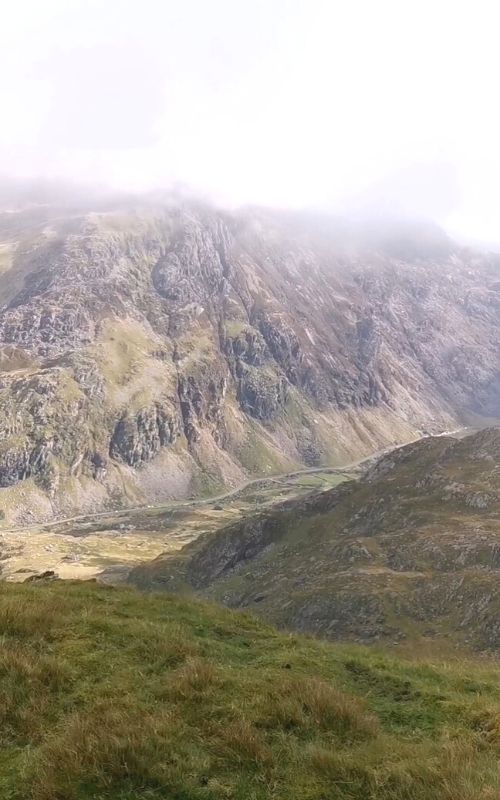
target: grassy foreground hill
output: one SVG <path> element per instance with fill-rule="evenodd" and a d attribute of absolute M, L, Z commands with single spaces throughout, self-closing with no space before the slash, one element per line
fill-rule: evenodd
<path fill-rule="evenodd" d="M 282 634 L 250 616 L 193 601 L 85 583 L 0 585 L 0 798 L 7 800 L 218 800 L 362 800 L 491 800 L 500 796 L 500 683 L 494 662 L 442 663 L 413 662 L 361 647 L 324 643 L 300 636 Z"/>

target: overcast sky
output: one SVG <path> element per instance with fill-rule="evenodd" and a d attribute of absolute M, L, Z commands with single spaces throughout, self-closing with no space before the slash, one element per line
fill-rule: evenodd
<path fill-rule="evenodd" d="M 454 233 L 483 240 L 500 242 L 500 121 L 498 81 L 500 73 L 499 6 L 492 0 L 201 0 L 19 0 L 3 3 L 0 27 L 0 88 L 3 108 L 0 123 L 0 171 L 11 174 L 61 176 L 108 183 L 129 189 L 149 189 L 177 181 L 231 203 L 248 202 L 433 217 Z"/>

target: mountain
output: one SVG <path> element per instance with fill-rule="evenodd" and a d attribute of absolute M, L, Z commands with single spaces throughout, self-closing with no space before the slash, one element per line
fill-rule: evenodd
<path fill-rule="evenodd" d="M 21 191 L 10 204 L 3 193 L 0 208 L 0 510 L 9 522 L 21 524 L 74 513 L 214 492 L 241 483 L 247 475 L 276 473 L 306 465 L 345 463 L 381 448 L 413 439 L 421 433 L 454 429 L 473 416 L 500 416 L 498 398 L 500 354 L 497 326 L 500 303 L 499 259 L 457 247 L 433 226 L 359 227 L 320 216 L 249 209 L 227 212 L 193 200 L 165 198 L 76 198 L 67 190 L 29 204 Z"/>
<path fill-rule="evenodd" d="M 0 585 L 1 677 L 0 796 L 6 800 L 260 800 L 487 800 L 500 797 L 499 733 L 500 701 L 497 666 L 486 661 L 414 661 L 360 647 L 332 645 L 308 638 L 281 634 L 249 616 L 195 602 L 84 583 L 59 582 Z"/>
<path fill-rule="evenodd" d="M 361 478 L 252 516 L 191 542 L 180 551 L 135 568 L 129 579 L 139 587 L 180 591 L 192 590 L 234 608 L 247 608 L 281 627 L 314 633 L 332 639 L 354 639 L 368 642 L 449 641 L 477 649 L 499 650 L 500 643 L 500 428 L 484 430 L 461 439 L 444 436 L 425 439 L 398 449 L 378 460 Z"/>

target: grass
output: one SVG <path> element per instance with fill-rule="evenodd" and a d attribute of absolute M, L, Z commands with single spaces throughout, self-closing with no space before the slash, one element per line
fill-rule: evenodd
<path fill-rule="evenodd" d="M 6 800 L 221 800 L 290 800 L 491 800 L 500 796 L 500 686 L 494 662 L 436 664 L 399 659 L 381 652 L 350 646 L 335 646 L 299 636 L 284 635 L 246 615 L 163 595 L 148 595 L 86 583 L 0 585 L 0 796 Z"/>
<path fill-rule="evenodd" d="M 100 339 L 97 345 L 90 349 L 97 359 L 101 370 L 110 388 L 124 385 L 134 377 L 134 371 L 139 372 L 154 346 L 145 329 L 133 320 L 107 320 L 103 326 Z"/>
<path fill-rule="evenodd" d="M 348 473 L 336 473 L 326 471 L 322 472 L 308 474 L 306 473 L 298 475 L 294 480 L 294 484 L 299 487 L 315 489 L 332 488 L 349 479 Z"/>
<path fill-rule="evenodd" d="M 297 468 L 297 463 L 295 462 L 284 453 L 278 451 L 271 443 L 267 443 L 261 431 L 260 431 L 256 425 L 250 428 L 244 440 L 239 446 L 236 453 L 238 459 L 245 468 L 252 474 L 278 474 L 287 470 Z"/>
<path fill-rule="evenodd" d="M 445 436 L 424 439 L 391 452 L 358 481 L 349 481 L 333 491 L 313 493 L 308 501 L 303 495 L 287 503 L 285 510 L 255 504 L 255 515 L 232 521 L 231 526 L 189 544 L 178 554 L 171 553 L 131 571 L 130 580 L 139 586 L 178 591 L 180 575 L 185 578 L 183 590 L 189 585 L 206 598 L 234 608 L 246 607 L 279 628 L 306 631 L 332 639 L 382 641 L 389 643 L 439 641 L 452 647 L 491 651 L 500 649 L 500 591 L 496 572 L 500 559 L 500 474 L 495 467 L 500 457 L 500 433 L 496 428 L 457 441 Z M 327 468 L 324 473 L 296 475 L 296 490 L 326 479 Z"/>
<path fill-rule="evenodd" d="M 254 330 L 251 325 L 247 321 L 236 319 L 232 320 L 225 320 L 225 327 L 226 333 L 229 338 L 237 338 L 247 330 Z"/>

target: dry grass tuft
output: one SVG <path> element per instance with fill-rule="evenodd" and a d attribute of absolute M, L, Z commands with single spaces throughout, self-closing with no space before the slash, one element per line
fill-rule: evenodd
<path fill-rule="evenodd" d="M 317 728 L 334 733 L 344 739 L 360 739 L 374 737 L 379 733 L 380 727 L 375 715 L 367 712 L 362 701 L 352 695 L 348 695 L 322 680 L 313 678 L 289 680 L 283 683 L 279 692 L 270 696 L 268 708 L 267 723 L 272 725 L 274 720 L 286 729 L 301 728 L 309 730 Z"/>
<path fill-rule="evenodd" d="M 67 664 L 47 655 L 41 655 L 27 650 L 15 649 L 10 644 L 4 644 L 0 654 L 0 742 L 6 743 L 15 742 L 20 744 L 42 740 L 45 733 L 48 719 L 53 718 L 54 699 L 70 688 L 71 682 L 71 672 Z"/>
<path fill-rule="evenodd" d="M 62 599 L 56 596 L 45 596 L 33 589 L 28 590 L 24 593 L 14 594 L 10 596 L 5 594 L 5 590 L 1 590 L 0 597 L 0 636 L 10 636 L 24 638 L 35 636 L 47 636 L 64 615 L 64 603 Z"/>
<path fill-rule="evenodd" d="M 218 749 L 226 756 L 239 763 L 247 764 L 252 763 L 259 766 L 270 767 L 273 762 L 273 754 L 271 749 L 266 743 L 261 731 L 245 719 L 241 718 L 218 728 L 214 733 Z"/>
<path fill-rule="evenodd" d="M 484 709 L 474 715 L 472 721 L 472 729 L 477 732 L 481 739 L 491 744 L 500 744 L 500 710 L 496 709 Z"/>
<path fill-rule="evenodd" d="M 395 749 L 383 736 L 378 742 L 350 751 L 312 747 L 309 751 L 310 767 L 328 780 L 326 784 L 336 787 L 341 798 L 372 798 L 376 800 L 459 800 L 497 800 L 500 796 L 499 770 L 497 760 L 489 755 L 482 760 L 483 774 L 478 773 L 478 753 L 472 741 L 446 741 L 436 748 L 403 742 Z"/>
<path fill-rule="evenodd" d="M 210 691 L 215 687 L 220 684 L 220 678 L 216 669 L 213 664 L 208 661 L 201 658 L 196 657 L 187 659 L 185 663 L 171 674 L 168 685 L 169 694 L 186 700 L 191 699 L 204 694 Z"/>
<path fill-rule="evenodd" d="M 175 739 L 179 724 L 169 712 L 147 713 L 125 704 L 111 708 L 106 705 L 99 704 L 83 712 L 76 712 L 47 740 L 39 750 L 31 765 L 31 789 L 33 800 L 75 800 L 81 796 L 81 781 L 85 781 L 91 796 L 107 797 L 114 792 L 163 788 L 174 787 L 178 777 L 179 760 L 173 755 Z"/>

